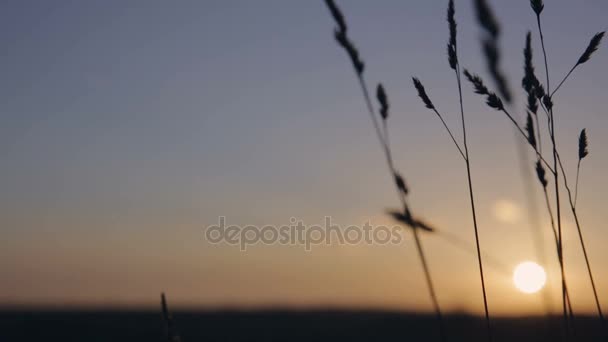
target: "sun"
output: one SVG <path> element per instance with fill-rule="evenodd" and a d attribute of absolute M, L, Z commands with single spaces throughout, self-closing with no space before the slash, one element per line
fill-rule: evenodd
<path fill-rule="evenodd" d="M 513 281 L 516 288 L 522 292 L 528 294 L 535 293 L 542 289 L 546 283 L 546 273 L 542 266 L 528 260 L 517 265 L 513 273 Z"/>

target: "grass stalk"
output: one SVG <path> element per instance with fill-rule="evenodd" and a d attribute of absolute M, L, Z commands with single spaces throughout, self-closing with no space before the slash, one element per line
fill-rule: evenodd
<path fill-rule="evenodd" d="M 537 16 L 537 25 L 539 32 L 541 44 L 541 47 L 543 52 L 544 66 L 545 66 L 546 82 L 547 92 L 551 93 L 550 92 L 550 83 L 548 66 L 547 55 L 544 41 L 544 37 L 541 24 L 540 13 L 537 13 L 536 18 Z"/>
<path fill-rule="evenodd" d="M 560 267 L 562 294 L 562 307 L 566 340 L 569 340 L 569 335 L 568 320 L 569 314 L 567 310 L 567 304 L 566 299 L 567 295 L 566 290 L 565 272 L 563 252 L 562 226 L 561 217 L 561 209 L 559 185 L 559 176 L 557 156 L 557 146 L 555 136 L 555 123 L 552 105 L 548 108 L 550 125 L 550 132 L 549 132 L 551 141 L 553 158 L 553 168 L 552 172 L 554 180 L 555 197 L 556 205 L 556 214 L 558 238 L 558 256 Z M 545 45 L 540 16 L 542 9 L 536 12 L 537 24 L 539 32 L 545 67 L 546 85 L 547 93 L 551 95 L 550 81 L 546 50 Z"/>
<path fill-rule="evenodd" d="M 456 72 L 460 97 L 461 115 L 464 139 L 463 143 L 464 153 L 463 150 L 455 139 L 450 129 L 445 123 L 441 114 L 429 98 L 423 85 L 417 78 L 413 78 L 414 85 L 417 90 L 420 97 L 428 108 L 434 111 L 441 120 L 446 130 L 451 137 L 466 165 L 469 194 L 471 205 L 472 214 L 476 245 L 476 252 L 478 260 L 484 305 L 484 309 L 488 334 L 488 341 L 492 340 L 489 311 L 487 301 L 485 282 L 478 229 L 472 180 L 467 141 L 466 140 L 466 124 L 464 118 L 464 113 L 462 95 L 462 89 L 460 79 L 460 73 Z M 458 64 L 456 63 L 456 70 L 460 71 Z"/>
<path fill-rule="evenodd" d="M 551 98 L 557 92 L 568 78 L 576 68 L 578 65 L 577 63 L 576 65 L 572 67 L 566 75 L 558 85 L 551 93 Z"/>
<path fill-rule="evenodd" d="M 579 159 L 577 165 L 576 179 L 575 188 L 574 202 L 574 206 L 576 209 L 576 205 L 578 196 L 578 191 L 579 177 L 580 171 L 581 159 Z"/>
<path fill-rule="evenodd" d="M 380 116 L 382 120 L 382 126 L 379 122 L 379 118 L 376 115 L 367 84 L 364 77 L 364 64 L 360 58 L 356 48 L 347 35 L 347 25 L 342 13 L 333 0 L 324 0 L 336 24 L 335 37 L 338 43 L 348 54 L 350 58 L 357 76 L 367 110 L 372 122 L 376 134 L 383 151 L 387 164 L 390 173 L 393 178 L 398 196 L 402 206 L 402 212 L 395 215 L 399 220 L 412 228 L 417 249 L 425 276 L 432 303 L 438 322 L 441 341 L 446 341 L 446 335 L 441 311 L 427 260 L 419 235 L 419 228 L 430 230 L 427 226 L 413 217 L 408 205 L 406 195 L 408 194 L 408 190 L 402 177 L 395 167 L 390 146 L 387 121 L 389 113 L 389 108 L 388 99 L 382 85 L 378 85 L 377 92 L 377 97 L 380 104 Z"/>
<path fill-rule="evenodd" d="M 559 173 L 557 169 L 557 149 L 555 135 L 554 119 L 553 110 L 550 108 L 551 126 L 551 132 L 550 136 L 552 145 L 554 162 L 553 167 L 554 171 L 552 172 L 554 180 L 555 197 L 556 205 L 556 214 L 558 237 L 558 254 L 560 266 L 562 293 L 562 299 L 563 313 L 567 339 L 569 335 L 568 322 L 567 324 L 568 316 L 566 298 L 566 291 L 565 272 L 563 252 L 563 240 L 561 216 L 561 207 L 559 191 Z"/>
<path fill-rule="evenodd" d="M 553 174 L 555 181 L 555 196 L 557 208 L 557 216 L 559 247 L 560 266 L 562 274 L 562 294 L 564 306 L 564 317 L 566 317 L 566 308 L 565 297 L 567 296 L 564 272 L 564 264 L 561 221 L 560 211 L 559 178 L 559 171 L 557 167 L 558 162 L 560 167 L 564 182 L 568 195 L 568 199 L 575 222 L 589 277 L 599 317 L 606 337 L 605 322 L 598 296 L 593 275 L 578 216 L 576 209 L 576 201 L 578 194 L 578 181 L 579 177 L 581 160 L 588 154 L 587 147 L 587 138 L 584 128 L 581 132 L 579 139 L 579 156 L 576 173 L 576 185 L 574 199 L 568 183 L 566 173 L 557 149 L 555 135 L 555 124 L 553 106 L 553 97 L 576 68 L 590 59 L 592 54 L 597 50 L 603 37 L 606 32 L 599 32 L 592 38 L 587 47 L 576 63 L 552 92 L 549 85 L 549 71 L 547 65 L 547 55 L 544 44 L 544 40 L 540 18 L 540 13 L 543 7 L 542 0 L 531 0 L 532 7 L 536 13 L 537 23 L 545 60 L 545 70 L 547 78 L 547 92 L 549 95 L 544 96 L 543 101 L 548 112 L 550 124 L 549 132 L 553 149 L 553 163 L 554 167 Z M 571 321 L 575 317 L 570 313 Z"/>
<path fill-rule="evenodd" d="M 181 339 L 177 333 L 174 325 L 174 321 L 172 316 L 168 308 L 166 298 L 164 293 L 161 293 L 161 308 L 163 317 L 165 324 L 165 328 L 166 338 L 168 342 L 181 342 Z"/>
<path fill-rule="evenodd" d="M 455 18 L 455 10 L 454 1 L 450 0 L 448 4 L 447 17 L 449 30 L 448 55 L 448 60 L 450 67 L 454 70 L 457 81 L 463 138 L 463 148 L 461 148 L 445 121 L 428 96 L 423 85 L 417 78 L 413 78 L 414 85 L 418 92 L 418 94 L 427 108 L 432 110 L 436 113 L 458 150 L 466 165 L 469 195 L 474 231 L 478 264 L 483 298 L 485 318 L 488 341 L 492 342 L 492 336 L 485 280 L 483 266 L 480 243 L 476 209 L 475 208 L 475 201 L 471 171 L 470 157 L 468 148 L 467 135 L 462 92 L 460 65 L 458 60 L 457 37 L 457 26 Z"/>
<path fill-rule="evenodd" d="M 580 223 L 578 216 L 570 187 L 569 188 L 566 175 L 559 153 L 558 155 L 559 165 L 562 171 L 562 175 L 564 180 L 564 185 L 567 190 L 570 208 L 574 218 L 577 229 L 579 239 L 582 249 L 586 265 L 587 270 L 592 288 L 593 293 L 597 311 L 602 327 L 604 333 L 606 337 L 608 337 L 608 333 L 605 326 L 605 320 L 599 299 L 598 293 L 593 276 L 589 259 L 586 247 L 584 240 Z M 580 165 L 580 158 L 579 160 L 579 167 Z"/>
<path fill-rule="evenodd" d="M 567 191 L 570 208 L 574 217 L 581 246 L 584 256 L 590 280 L 599 317 L 605 337 L 608 337 L 606 330 L 604 317 L 599 300 L 586 248 L 583 237 L 578 215 L 576 211 L 576 202 L 578 191 L 578 181 L 579 177 L 581 160 L 588 154 L 587 147 L 587 139 L 585 129 L 582 130 L 579 139 L 579 157 L 577 166 L 576 185 L 574 199 L 567 181 L 567 176 L 556 146 L 553 104 L 553 96 L 569 77 L 578 66 L 583 64 L 588 61 L 594 52 L 598 49 L 605 32 L 599 32 L 592 38 L 584 52 L 581 55 L 576 63 L 561 81 L 556 89 L 552 93 L 549 87 L 549 73 L 546 67 L 547 81 L 547 94 L 543 99 L 548 110 L 551 125 L 550 130 L 550 135 L 552 140 L 554 161 L 554 171 L 553 173 L 555 181 L 558 227 L 560 260 L 560 264 L 563 274 L 563 248 L 560 215 L 560 202 L 558 182 L 559 178 L 559 171 L 557 168 L 558 161 L 563 178 L 565 187 Z M 532 0 L 533 8 L 535 3 L 540 5 L 540 11 L 537 12 L 537 21 L 541 38 L 541 42 L 546 62 L 546 53 L 544 47 L 544 42 L 542 32 L 542 26 L 540 20 L 540 12 L 542 9 L 542 0 Z M 563 293 L 565 297 L 565 279 L 562 275 Z"/>
<path fill-rule="evenodd" d="M 426 258 L 419 235 L 419 229 L 413 229 L 413 233 L 417 249 L 423 268 L 427 285 L 428 286 L 433 305 L 437 320 L 440 327 L 439 332 L 441 341 L 446 341 L 445 328 L 441 311 L 434 287 L 430 271 Z"/>
<path fill-rule="evenodd" d="M 551 226 L 557 253 L 559 259 L 560 256 L 559 253 L 559 240 L 555 225 L 554 216 L 553 211 L 551 207 L 550 200 L 546 187 L 543 187 L 544 197 L 546 205 L 547 210 L 550 217 Z M 566 303 L 569 317 L 574 317 L 574 313 L 573 311 L 567 286 L 566 281 L 565 290 Z"/>
<path fill-rule="evenodd" d="M 577 166 L 576 185 L 574 198 L 567 181 L 567 176 L 557 149 L 556 142 L 555 125 L 553 103 L 553 97 L 557 91 L 564 83 L 578 66 L 583 64 L 589 60 L 594 52 L 598 49 L 605 32 L 599 32 L 593 36 L 588 45 L 575 64 L 569 71 L 552 93 L 549 84 L 549 73 L 546 61 L 547 60 L 540 18 L 540 13 L 543 7 L 542 0 L 532 0 L 531 4 L 536 13 L 538 26 L 545 62 L 545 67 L 547 82 L 547 95 L 543 96 L 544 107 L 548 112 L 550 124 L 549 131 L 553 149 L 553 155 L 554 169 L 553 173 L 556 195 L 559 247 L 560 265 L 562 276 L 562 290 L 564 306 L 564 316 L 566 316 L 566 307 L 565 298 L 567 294 L 564 272 L 564 265 L 562 233 L 560 209 L 559 178 L 559 171 L 561 170 L 565 187 L 567 191 L 570 208 L 574 217 L 590 280 L 598 313 L 604 334 L 608 337 L 606 333 L 605 323 L 594 280 L 577 212 L 576 211 L 576 202 L 578 191 L 578 184 L 581 160 L 588 154 L 587 147 L 587 139 L 585 130 L 583 129 L 579 138 L 579 157 Z M 570 313 L 570 317 L 573 321 L 574 316 Z M 560 169 L 556 168 L 559 162 Z"/>
<path fill-rule="evenodd" d="M 492 336 L 490 319 L 485 282 L 481 252 L 476 211 L 472 179 L 471 174 L 470 155 L 469 155 L 467 139 L 466 126 L 464 114 L 460 67 L 459 63 L 457 63 L 455 72 L 457 80 L 461 115 L 461 120 L 463 132 L 463 143 L 465 156 L 465 160 L 467 172 L 467 177 L 470 201 L 475 237 L 480 277 L 482 288 L 486 326 L 488 337 L 488 341 L 492 341 Z"/>
<path fill-rule="evenodd" d="M 500 109 L 509 119 L 514 125 L 515 127 L 523 137 L 527 139 L 527 135 L 526 134 L 519 124 L 514 118 L 508 110 L 503 107 L 503 108 Z M 543 156 L 538 149 L 534 148 L 534 151 L 541 162 L 553 173 L 554 169 L 546 160 Z"/>
<path fill-rule="evenodd" d="M 358 78 L 366 105 L 376 131 L 386 159 L 389 172 L 393 175 L 400 175 L 394 166 L 388 133 L 388 127 L 385 120 L 383 120 L 383 130 L 381 130 L 378 121 L 374 112 L 373 106 L 366 82 L 362 74 Z M 439 327 L 439 332 L 441 341 L 446 341 L 446 335 L 442 312 L 441 311 L 427 260 L 419 235 L 417 227 L 412 227 L 417 250 L 424 273 L 427 286 Z M 411 217 L 411 213 L 407 202 L 406 193 L 397 186 L 396 190 L 402 205 L 404 217 Z"/>

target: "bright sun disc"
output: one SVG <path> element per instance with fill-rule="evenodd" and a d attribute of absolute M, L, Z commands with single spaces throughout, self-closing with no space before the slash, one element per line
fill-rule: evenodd
<path fill-rule="evenodd" d="M 543 288 L 546 282 L 546 275 L 545 270 L 541 266 L 533 262 L 527 261 L 519 264 L 516 267 L 513 274 L 513 281 L 517 289 L 524 293 L 528 293 L 529 294 L 537 292 Z"/>

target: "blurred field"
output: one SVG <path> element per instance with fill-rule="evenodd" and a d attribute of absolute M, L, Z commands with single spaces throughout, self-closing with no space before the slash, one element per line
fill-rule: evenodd
<path fill-rule="evenodd" d="M 366 311 L 271 311 L 181 312 L 173 313 L 183 342 L 204 341 L 420 341 L 437 341 L 436 320 L 431 316 L 394 312 Z M 42 311 L 32 312 L 5 310 L 0 312 L 0 341 L 126 341 L 164 341 L 162 317 L 159 311 Z M 559 341 L 559 317 L 552 318 L 551 327 L 546 318 L 535 317 L 495 318 L 493 322 L 495 341 Z M 446 319 L 449 341 L 482 341 L 485 337 L 483 319 L 467 315 L 448 315 Z M 575 325 L 577 341 L 601 341 L 598 320 L 586 317 L 578 317 Z"/>

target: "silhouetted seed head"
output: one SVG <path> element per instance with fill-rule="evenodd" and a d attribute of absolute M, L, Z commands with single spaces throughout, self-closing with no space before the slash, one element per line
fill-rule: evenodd
<path fill-rule="evenodd" d="M 401 192 L 404 194 L 408 194 L 409 191 L 402 176 L 397 172 L 395 172 L 394 175 L 395 183 L 400 192 Z"/>
<path fill-rule="evenodd" d="M 429 232 L 434 232 L 435 230 L 435 228 L 434 228 L 425 222 L 421 220 L 417 219 L 413 219 L 414 224 L 416 228 L 419 228 Z"/>
<path fill-rule="evenodd" d="M 591 40 L 588 46 L 577 62 L 577 66 L 584 63 L 588 61 L 593 53 L 594 52 L 598 49 L 600 43 L 605 33 L 605 31 L 596 34 Z"/>
<path fill-rule="evenodd" d="M 342 13 L 333 0 L 325 0 L 325 2 L 330 10 L 331 14 L 335 21 L 337 25 L 337 30 L 346 34 L 347 28 L 346 22 Z"/>
<path fill-rule="evenodd" d="M 543 85 L 539 82 L 535 87 L 535 94 L 537 98 L 537 99 L 542 100 L 546 95 Z"/>
<path fill-rule="evenodd" d="M 552 109 L 553 105 L 553 103 L 551 97 L 547 95 L 544 95 L 542 99 L 544 105 L 547 110 L 549 111 Z"/>
<path fill-rule="evenodd" d="M 364 64 L 360 58 L 357 50 L 354 45 L 349 39 L 347 35 L 347 27 L 346 22 L 342 13 L 333 0 L 325 0 L 330 12 L 336 23 L 337 27 L 335 30 L 334 35 L 336 40 L 341 47 L 343 47 L 348 54 L 350 58 L 354 68 L 358 75 L 362 75 L 364 68 Z"/>
<path fill-rule="evenodd" d="M 506 102 L 511 103 L 511 94 L 507 82 L 506 78 L 500 70 L 499 68 L 500 54 L 498 48 L 498 43 L 496 39 L 486 39 L 483 43 L 483 48 L 487 63 L 488 69 L 498 89 L 498 91 L 505 100 Z"/>
<path fill-rule="evenodd" d="M 588 151 L 588 142 L 586 133 L 586 129 L 582 129 L 582 130 L 579 137 L 579 150 L 578 154 L 579 156 L 579 160 L 581 160 L 587 156 L 589 152 Z"/>
<path fill-rule="evenodd" d="M 533 120 L 531 115 L 529 111 L 527 114 L 526 125 L 527 138 L 529 143 L 535 150 L 537 149 L 536 138 Z"/>
<path fill-rule="evenodd" d="M 387 213 L 392 216 L 395 220 L 405 224 L 406 225 L 412 228 L 414 228 L 414 223 L 412 218 L 411 215 L 407 214 L 407 215 L 395 210 L 388 210 Z"/>
<path fill-rule="evenodd" d="M 435 109 L 435 107 L 426 93 L 424 86 L 422 84 L 417 78 L 413 77 L 412 79 L 415 87 L 418 91 L 418 95 L 422 100 L 427 108 L 431 109 Z"/>
<path fill-rule="evenodd" d="M 502 101 L 495 93 L 490 92 L 484 84 L 482 80 L 479 76 L 471 74 L 466 68 L 464 71 L 465 76 L 472 84 L 474 88 L 475 93 L 487 96 L 486 100 L 486 104 L 491 107 L 497 110 L 503 110 L 504 108 Z"/>
<path fill-rule="evenodd" d="M 528 30 L 526 37 L 526 45 L 524 49 L 524 76 L 522 80 L 522 86 L 528 95 L 527 99 L 528 103 L 528 110 L 535 114 L 537 113 L 538 107 L 538 100 L 536 96 L 536 89 L 540 84 L 536 76 L 534 71 L 534 67 L 532 62 L 533 54 L 531 44 L 531 34 Z"/>
<path fill-rule="evenodd" d="M 546 177 L 546 173 L 542 164 L 540 160 L 539 159 L 536 163 L 536 168 L 537 178 L 544 188 L 546 188 L 548 184 Z"/>
<path fill-rule="evenodd" d="M 386 212 L 394 219 L 399 222 L 404 224 L 409 227 L 413 229 L 419 228 L 426 231 L 430 232 L 434 232 L 435 230 L 433 227 L 421 220 L 413 218 L 410 214 L 404 214 L 398 211 L 394 210 L 390 210 Z"/>
<path fill-rule="evenodd" d="M 488 95 L 489 93 L 488 89 L 487 88 L 484 84 L 481 78 L 477 75 L 472 74 L 466 69 L 465 68 L 464 73 L 465 77 L 471 82 L 474 88 L 475 93 L 483 95 Z"/>
<path fill-rule="evenodd" d="M 347 37 L 344 31 L 335 30 L 335 38 L 339 45 L 345 49 L 349 56 L 356 72 L 360 75 L 363 73 L 364 67 L 364 63 L 360 59 L 359 54 L 357 50 L 352 43 Z"/>
<path fill-rule="evenodd" d="M 522 80 L 522 85 L 524 89 L 528 92 L 533 89 L 534 85 L 533 78 L 534 72 L 534 68 L 532 62 L 531 34 L 528 30 L 526 37 L 526 44 L 524 50 L 524 77 Z"/>
<path fill-rule="evenodd" d="M 483 47 L 484 53 L 489 63 L 491 68 L 493 68 L 498 64 L 499 56 L 498 50 L 496 45 L 492 39 L 486 39 L 483 43 Z"/>
<path fill-rule="evenodd" d="M 499 66 L 500 55 L 498 45 L 498 38 L 500 33 L 499 26 L 491 9 L 486 0 L 476 0 L 474 1 L 477 18 L 480 25 L 487 33 L 487 37 L 483 39 L 483 51 L 486 58 L 486 63 L 489 71 L 497 87 L 498 92 L 507 103 L 510 103 L 512 99 L 507 80 Z"/>
<path fill-rule="evenodd" d="M 387 119 L 388 115 L 389 106 L 387 96 L 383 87 L 382 84 L 378 84 L 376 93 L 377 99 L 380 105 L 380 113 L 381 117 L 385 120 Z"/>
<path fill-rule="evenodd" d="M 530 3 L 531 6 L 533 10 L 536 14 L 538 16 L 540 15 L 544 8 L 544 5 L 542 0 L 531 0 Z"/>
<path fill-rule="evenodd" d="M 491 93 L 487 96 L 486 100 L 486 104 L 492 108 L 493 108 L 500 111 L 501 110 L 505 109 L 501 100 L 496 94 L 492 93 Z"/>
<path fill-rule="evenodd" d="M 448 59 L 450 67 L 454 70 L 456 70 L 456 67 L 458 63 L 456 48 L 454 45 L 448 44 L 447 47 L 448 55 Z"/>
<path fill-rule="evenodd" d="M 528 31 L 526 37 L 526 44 L 524 50 L 524 77 L 522 80 L 522 86 L 526 92 L 531 92 L 535 86 L 535 80 L 536 78 L 534 74 L 534 68 L 532 60 L 532 53 L 533 55 L 531 44 L 531 33 L 532 32 Z"/>
<path fill-rule="evenodd" d="M 476 13 L 479 24 L 494 38 L 498 37 L 500 31 L 498 23 L 495 18 L 493 13 L 486 0 L 476 0 L 474 1 Z"/>
<path fill-rule="evenodd" d="M 457 43 L 456 39 L 457 31 L 457 25 L 455 19 L 455 11 L 454 4 L 453 0 L 449 0 L 447 15 L 447 19 L 449 26 L 449 31 L 448 54 L 448 58 L 450 66 L 452 69 L 456 70 L 456 66 L 458 62 L 457 57 L 457 47 L 456 49 Z"/>
<path fill-rule="evenodd" d="M 538 100 L 536 97 L 534 90 L 532 90 L 532 91 L 528 93 L 527 102 L 528 102 L 527 107 L 529 111 L 535 115 L 537 114 L 538 108 Z"/>
<path fill-rule="evenodd" d="M 447 16 L 447 20 L 449 24 L 450 37 L 449 44 L 454 45 L 456 45 L 456 40 L 457 28 L 456 30 L 457 25 L 455 19 L 455 9 L 453 0 L 450 0 L 448 6 Z"/>

